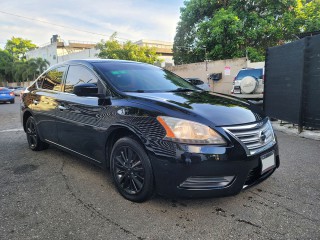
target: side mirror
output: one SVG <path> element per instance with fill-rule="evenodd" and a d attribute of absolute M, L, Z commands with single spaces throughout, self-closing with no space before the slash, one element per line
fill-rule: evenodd
<path fill-rule="evenodd" d="M 73 89 L 73 93 L 78 96 L 87 96 L 98 97 L 98 89 L 97 85 L 90 83 L 85 83 L 81 84 L 75 85 Z"/>
<path fill-rule="evenodd" d="M 106 94 L 100 93 L 98 93 L 98 89 L 97 85 L 90 83 L 82 83 L 84 84 L 79 84 L 74 86 L 73 91 L 74 94 L 78 96 L 94 97 L 98 97 L 98 105 L 102 106 L 107 105 L 111 105 L 111 100 L 109 96 L 106 96 Z"/>

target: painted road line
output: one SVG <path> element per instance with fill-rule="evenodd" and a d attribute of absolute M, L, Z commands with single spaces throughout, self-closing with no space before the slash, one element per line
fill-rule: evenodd
<path fill-rule="evenodd" d="M 10 129 L 4 130 L 0 130 L 0 133 L 5 132 L 10 132 L 23 131 L 23 128 L 17 128 L 15 129 Z"/>

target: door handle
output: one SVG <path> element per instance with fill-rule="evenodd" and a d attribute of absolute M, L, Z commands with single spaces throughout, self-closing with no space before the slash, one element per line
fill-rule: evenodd
<path fill-rule="evenodd" d="M 40 103 L 36 100 L 33 100 L 33 103 L 36 105 Z"/>
<path fill-rule="evenodd" d="M 67 108 L 61 105 L 58 106 L 59 110 L 64 111 L 62 110 L 67 110 Z"/>

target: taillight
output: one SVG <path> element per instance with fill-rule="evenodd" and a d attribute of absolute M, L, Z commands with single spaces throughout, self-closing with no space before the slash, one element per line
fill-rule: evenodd
<path fill-rule="evenodd" d="M 14 96 L 14 92 L 10 92 L 10 96 Z"/>

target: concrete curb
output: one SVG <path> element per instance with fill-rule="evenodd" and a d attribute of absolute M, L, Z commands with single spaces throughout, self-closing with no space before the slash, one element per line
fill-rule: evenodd
<path fill-rule="evenodd" d="M 280 121 L 273 121 L 272 124 L 274 130 L 286 133 L 290 135 L 293 135 L 309 139 L 316 140 L 320 141 L 320 130 L 312 130 L 314 131 L 308 130 L 303 130 L 299 135 L 298 131 L 298 127 L 294 126 L 291 125 L 293 124 L 284 125 L 280 125 Z"/>

